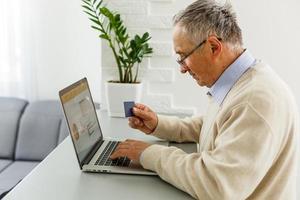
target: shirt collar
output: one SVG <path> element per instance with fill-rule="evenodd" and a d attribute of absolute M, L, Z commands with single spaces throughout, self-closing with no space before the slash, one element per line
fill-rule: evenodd
<path fill-rule="evenodd" d="M 248 69 L 256 62 L 255 58 L 252 55 L 248 50 L 245 50 L 230 66 L 226 69 L 215 83 L 210 89 L 207 93 L 212 96 L 215 101 L 220 105 L 221 105 L 225 98 L 228 93 L 235 83 L 242 75 Z"/>

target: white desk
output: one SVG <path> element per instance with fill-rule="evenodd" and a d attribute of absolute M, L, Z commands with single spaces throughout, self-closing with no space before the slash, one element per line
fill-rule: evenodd
<path fill-rule="evenodd" d="M 175 200 L 192 199 L 189 195 L 179 190 L 155 176 L 124 175 L 112 174 L 90 173 L 81 172 L 79 168 L 70 137 L 67 137 L 61 144 L 11 191 L 4 199 L 11 199 L 16 200 L 20 199 L 37 200 L 45 199 L 54 200 L 58 199 L 69 200 L 79 200 L 86 199 L 91 200 L 98 199 L 115 199 L 119 200 L 134 199 L 144 199 L 148 200 L 159 199 L 170 199 Z M 102 131 L 105 137 L 112 137 L 121 139 L 132 138 L 146 140 L 153 140 L 154 137 L 145 135 L 135 130 L 129 128 L 127 124 L 127 119 L 119 118 L 108 118 L 106 112 L 100 112 L 99 120 L 101 125 Z"/>

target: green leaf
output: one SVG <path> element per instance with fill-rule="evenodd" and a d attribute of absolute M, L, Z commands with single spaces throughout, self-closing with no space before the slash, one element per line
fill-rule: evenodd
<path fill-rule="evenodd" d="M 103 2 L 103 0 L 100 0 L 102 1 L 99 1 L 96 7 L 96 9 L 97 11 L 102 4 Z"/>
<path fill-rule="evenodd" d="M 136 44 L 135 40 L 131 40 L 130 43 L 131 48 L 134 49 L 135 49 L 136 45 Z"/>
<path fill-rule="evenodd" d="M 98 20 L 97 16 L 94 15 L 86 11 L 84 11 L 84 12 L 96 20 Z"/>
<path fill-rule="evenodd" d="M 127 30 L 125 27 L 121 32 L 122 35 L 125 35 Z M 126 37 L 127 36 L 123 37 L 126 38 Z"/>
<path fill-rule="evenodd" d="M 141 40 L 142 40 L 141 43 L 143 44 L 150 40 L 152 38 L 150 37 L 148 32 L 147 32 L 145 33 L 144 33 Z"/>
<path fill-rule="evenodd" d="M 120 14 L 116 14 L 114 18 L 115 18 L 115 21 L 121 21 L 120 16 Z"/>
<path fill-rule="evenodd" d="M 131 70 L 134 69 L 135 64 L 142 62 L 143 58 L 148 57 L 153 53 L 153 49 L 149 46 L 148 42 L 151 38 L 149 33 L 147 31 L 141 35 L 136 34 L 134 37 L 130 37 L 127 32 L 127 29 L 119 13 L 113 11 L 106 7 L 106 4 L 103 4 L 104 0 L 82 0 L 82 4 L 83 10 L 88 16 L 92 23 L 91 27 L 100 32 L 99 36 L 100 38 L 108 41 L 108 46 L 112 49 L 114 57 L 118 67 L 119 77 L 120 82 L 131 82 L 136 81 L 138 73 L 137 69 L 135 73 Z"/>
<path fill-rule="evenodd" d="M 149 33 L 147 32 L 145 32 L 142 37 L 142 40 L 146 40 L 149 36 Z"/>
<path fill-rule="evenodd" d="M 100 36 L 99 34 L 99 37 L 106 40 L 110 40 L 109 36 L 105 34 L 101 34 Z"/>
<path fill-rule="evenodd" d="M 100 11 L 104 16 L 108 17 L 110 21 L 113 21 L 113 15 L 109 9 L 105 7 L 102 7 L 101 9 L 100 7 Z"/>
<path fill-rule="evenodd" d="M 81 1 L 87 5 L 87 6 L 91 6 L 90 2 L 86 1 L 87 0 L 83 0 Z"/>
<path fill-rule="evenodd" d="M 107 27 L 108 28 L 107 32 L 111 32 L 112 28 L 112 26 L 113 26 L 110 22 Z"/>
<path fill-rule="evenodd" d="M 100 28 L 92 25 L 91 27 L 94 29 L 95 29 L 103 33 L 105 32 Z"/>
<path fill-rule="evenodd" d="M 135 35 L 134 40 L 135 40 L 137 45 L 140 45 L 141 41 L 141 38 L 137 35 Z"/>
<path fill-rule="evenodd" d="M 141 43 L 144 43 L 148 42 L 148 41 L 152 38 L 150 37 L 148 38 Z"/>
<path fill-rule="evenodd" d="M 89 19 L 98 25 L 101 26 L 101 23 L 99 21 L 92 18 L 89 18 Z"/>
<path fill-rule="evenodd" d="M 92 10 L 93 9 L 85 5 L 82 5 L 82 7 L 92 12 L 93 13 L 95 12 Z"/>

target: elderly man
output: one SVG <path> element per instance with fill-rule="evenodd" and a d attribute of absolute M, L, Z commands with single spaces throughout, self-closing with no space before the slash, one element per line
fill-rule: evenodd
<path fill-rule="evenodd" d="M 200 146 L 199 152 L 188 154 L 178 148 L 155 145 L 151 145 L 141 141 L 129 140 L 120 144 L 112 156 L 113 159 L 122 156 L 126 156 L 141 163 L 144 168 L 156 171 L 161 178 L 196 198 L 217 200 L 222 199 L 236 200 L 241 199 L 296 199 L 296 161 L 297 137 L 299 129 L 297 107 L 292 94 L 285 83 L 275 74 L 270 67 L 261 61 L 253 58 L 250 52 L 242 47 L 242 34 L 230 5 L 220 5 L 212 0 L 198 0 L 189 6 L 182 12 L 175 16 L 173 40 L 175 50 L 179 57 L 178 61 L 182 73 L 188 72 L 200 86 L 205 86 L 209 88 L 208 94 L 209 104 L 206 114 L 202 116 L 182 119 L 157 115 L 148 107 L 138 103 L 134 109 L 135 117 L 129 118 L 129 125 L 133 128 L 138 129 L 145 133 L 172 141 L 181 142 L 199 142 Z"/>

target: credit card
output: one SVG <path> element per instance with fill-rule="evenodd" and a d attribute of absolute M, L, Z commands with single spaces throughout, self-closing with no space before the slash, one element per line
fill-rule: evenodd
<path fill-rule="evenodd" d="M 124 107 L 125 117 L 129 117 L 134 116 L 133 111 L 132 113 L 133 106 L 134 108 L 135 102 L 133 101 L 125 101 L 124 103 Z"/>

